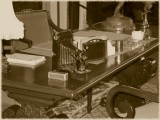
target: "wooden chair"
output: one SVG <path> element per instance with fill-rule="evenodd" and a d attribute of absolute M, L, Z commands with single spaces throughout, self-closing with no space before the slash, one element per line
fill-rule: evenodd
<path fill-rule="evenodd" d="M 36 10 L 26 9 L 19 12 L 17 12 L 16 15 L 18 19 L 24 23 L 25 31 L 24 35 L 24 39 L 17 41 L 13 41 L 14 48 L 16 52 L 23 52 L 31 54 L 44 55 L 45 57 L 45 53 L 43 47 L 50 51 L 51 55 L 50 57 L 53 57 L 53 60 L 52 69 L 61 70 L 70 70 L 70 68 L 76 69 L 76 65 L 75 67 L 76 62 L 75 57 L 76 51 L 76 47 L 72 44 L 73 38 L 72 32 L 69 30 L 64 30 L 60 28 L 53 23 L 51 19 L 48 11 L 44 10 Z M 25 43 L 23 42 L 28 43 L 26 42 L 32 43 L 32 46 L 29 50 Z M 36 52 L 36 50 L 37 49 L 40 51 Z M 44 52 L 44 54 L 42 54 L 40 53 Z"/>

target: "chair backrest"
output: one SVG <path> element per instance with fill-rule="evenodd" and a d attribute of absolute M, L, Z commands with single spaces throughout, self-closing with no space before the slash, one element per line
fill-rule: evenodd
<path fill-rule="evenodd" d="M 17 18 L 24 23 L 25 30 L 25 34 L 24 38 L 27 39 L 32 40 L 33 44 L 34 45 L 38 44 L 52 40 L 52 37 L 50 28 L 48 20 L 48 15 L 47 11 L 42 11 L 24 10 L 24 11 L 17 13 L 16 14 Z"/>

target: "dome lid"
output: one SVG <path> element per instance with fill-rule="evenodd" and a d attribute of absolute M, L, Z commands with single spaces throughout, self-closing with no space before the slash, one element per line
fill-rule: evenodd
<path fill-rule="evenodd" d="M 117 15 L 119 16 L 114 16 L 107 18 L 106 19 L 103 23 L 104 27 L 108 30 L 129 30 L 134 29 L 135 26 L 132 19 L 128 17 L 121 15 Z"/>

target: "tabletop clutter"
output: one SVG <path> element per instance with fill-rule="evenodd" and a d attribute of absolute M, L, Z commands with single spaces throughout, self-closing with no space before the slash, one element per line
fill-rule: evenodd
<path fill-rule="evenodd" d="M 93 30 L 88 30 L 90 31 L 79 31 L 75 33 L 73 33 L 73 45 L 78 49 L 87 53 L 87 59 L 88 63 L 92 63 L 92 61 L 98 61 L 102 59 L 107 59 L 109 63 L 110 62 L 109 58 L 117 56 L 131 50 L 133 50 L 141 46 L 146 43 L 146 40 L 143 40 L 144 34 L 144 32 L 142 31 L 133 31 L 131 35 L 125 34 L 121 34 L 110 32 L 105 32 Z M 65 88 L 67 87 L 68 77 L 68 72 L 62 71 L 49 71 L 48 74 L 48 85 L 56 87 Z M 93 56 L 93 55 L 90 54 L 94 54 L 94 59 Z M 93 57 L 91 59 L 90 56 L 92 56 Z M 87 48 L 86 46 L 87 43 Z"/>
<path fill-rule="evenodd" d="M 110 57 L 114 57 L 128 51 L 133 50 L 137 48 L 146 42 L 148 41 L 144 40 L 143 41 L 144 36 L 144 32 L 142 31 L 132 31 L 132 35 L 125 34 L 121 34 L 110 32 L 105 32 L 94 30 L 91 30 L 87 31 L 80 31 L 73 33 L 73 43 L 72 43 L 78 50 L 83 51 L 84 54 L 85 52 L 86 58 L 83 62 L 94 63 L 102 63 L 97 61 L 100 61 L 98 60 L 107 59 L 108 63 L 112 61 L 109 60 Z M 19 53 L 16 53 L 12 54 L 7 54 L 6 56 L 8 61 L 10 65 L 15 65 L 23 67 L 29 67 L 33 69 L 45 63 L 46 59 L 45 60 L 45 56 L 39 55 L 35 55 Z M 48 74 L 48 85 L 56 87 L 65 88 L 67 87 L 68 79 L 68 72 L 64 71 L 58 71 L 54 70 L 56 71 L 49 71 Z M 85 72 L 83 71 L 88 69 L 85 68 L 80 71 L 78 70 L 80 74 L 86 73 L 86 71 Z M 152 40 L 151 37 L 150 40 Z"/>

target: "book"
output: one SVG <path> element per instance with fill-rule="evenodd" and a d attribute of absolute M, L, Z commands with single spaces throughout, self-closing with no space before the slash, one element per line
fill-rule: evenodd
<path fill-rule="evenodd" d="M 27 54 L 17 53 L 13 53 L 15 54 L 6 54 L 7 60 L 9 63 L 9 64 L 13 65 L 22 66 L 28 67 L 26 66 L 30 67 L 32 67 L 42 64 L 40 63 L 44 63 L 46 59 L 45 58 L 44 56 L 33 55 Z"/>
<path fill-rule="evenodd" d="M 26 64 L 18 63 L 14 63 L 10 62 L 9 65 L 17 66 L 21 67 L 25 67 L 34 69 L 39 66 L 44 64 L 45 62 L 46 61 L 42 62 L 41 62 L 35 65 Z"/>

